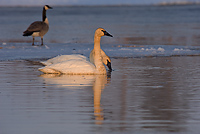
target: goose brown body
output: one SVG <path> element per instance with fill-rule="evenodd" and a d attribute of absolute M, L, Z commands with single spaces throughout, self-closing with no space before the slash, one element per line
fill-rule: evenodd
<path fill-rule="evenodd" d="M 48 32 L 49 28 L 49 24 L 48 20 L 46 16 L 46 10 L 51 9 L 53 8 L 47 5 L 46 4 L 43 8 L 43 10 L 42 21 L 36 21 L 31 24 L 23 33 L 23 36 L 32 36 L 33 38 L 32 46 L 33 45 L 34 45 L 35 36 L 36 37 L 41 37 L 41 45 L 43 45 L 43 36 Z"/>

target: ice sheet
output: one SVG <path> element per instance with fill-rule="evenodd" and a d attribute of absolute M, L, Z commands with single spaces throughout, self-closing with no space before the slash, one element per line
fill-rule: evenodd
<path fill-rule="evenodd" d="M 46 44 L 43 46 L 33 46 L 32 47 L 30 43 L 4 43 L 0 44 L 0 55 L 1 53 L 0 59 L 1 61 L 14 60 L 27 60 L 42 59 L 46 59 L 51 58 L 58 55 L 76 54 L 80 54 L 84 55 L 88 57 L 90 52 L 93 48 L 93 44 L 60 44 L 58 43 Z M 163 45 L 114 45 L 102 44 L 101 47 L 111 58 L 125 58 L 146 57 L 150 57 L 171 56 L 196 56 L 200 55 L 200 47 L 198 46 L 185 46 Z"/>

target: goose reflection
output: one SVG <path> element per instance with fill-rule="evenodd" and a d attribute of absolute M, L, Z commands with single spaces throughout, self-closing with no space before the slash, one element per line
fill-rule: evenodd
<path fill-rule="evenodd" d="M 104 89 L 106 84 L 110 81 L 110 77 L 111 75 L 109 71 L 108 74 L 109 75 L 65 75 L 47 74 L 43 74 L 39 76 L 42 77 L 47 85 L 52 85 L 64 88 L 71 89 L 77 89 L 77 87 L 80 89 L 84 89 L 87 87 L 91 86 L 93 90 L 94 99 L 93 97 L 93 99 L 95 124 L 102 124 L 104 119 L 103 110 L 101 107 L 101 97 L 102 89 Z"/>

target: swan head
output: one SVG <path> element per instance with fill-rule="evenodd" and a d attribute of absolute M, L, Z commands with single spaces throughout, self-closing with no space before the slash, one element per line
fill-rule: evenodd
<path fill-rule="evenodd" d="M 52 9 L 54 9 L 48 5 L 45 5 L 44 8 L 45 10 Z"/>
<path fill-rule="evenodd" d="M 95 35 L 100 36 L 98 37 L 107 36 L 114 37 L 112 35 L 108 33 L 105 29 L 101 28 L 99 28 L 95 31 Z"/>

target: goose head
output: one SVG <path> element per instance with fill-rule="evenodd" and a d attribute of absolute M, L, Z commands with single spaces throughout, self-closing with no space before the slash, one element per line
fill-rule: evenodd
<path fill-rule="evenodd" d="M 95 35 L 100 36 L 98 37 L 107 36 L 114 37 L 112 35 L 108 33 L 105 29 L 101 28 L 99 28 L 95 31 Z"/>
<path fill-rule="evenodd" d="M 52 9 L 54 9 L 48 5 L 45 5 L 44 8 L 45 10 Z"/>

